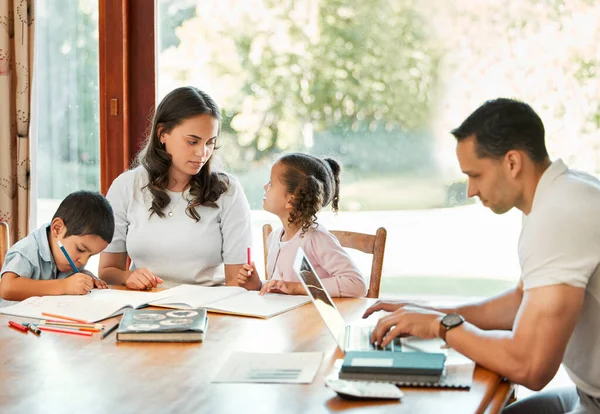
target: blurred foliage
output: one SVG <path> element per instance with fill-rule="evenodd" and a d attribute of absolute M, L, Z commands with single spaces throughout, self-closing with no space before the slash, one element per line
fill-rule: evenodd
<path fill-rule="evenodd" d="M 409 147 L 412 132 L 428 123 L 430 95 L 435 83 L 438 53 L 426 31 L 425 21 L 414 9 L 414 0 L 359 0 L 251 1 L 243 4 L 213 0 L 206 0 L 197 9 L 197 16 L 183 23 L 178 32 L 180 46 L 164 52 L 165 70 L 174 79 L 198 80 L 199 85 L 213 94 L 223 108 L 225 119 L 223 131 L 234 136 L 237 148 L 228 161 L 241 159 L 247 162 L 259 160 L 284 150 L 307 148 L 325 140 L 335 140 L 340 148 L 351 136 L 387 135 Z M 421 134 L 419 140 L 426 142 L 427 134 Z M 192 61 L 193 65 L 177 64 Z"/>

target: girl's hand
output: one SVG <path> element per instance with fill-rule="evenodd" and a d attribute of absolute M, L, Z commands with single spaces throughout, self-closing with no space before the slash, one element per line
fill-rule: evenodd
<path fill-rule="evenodd" d="M 144 268 L 140 268 L 131 273 L 125 282 L 125 284 L 129 289 L 140 290 L 151 289 L 155 287 L 159 284 L 163 284 L 163 280 L 151 273 L 148 269 Z"/>
<path fill-rule="evenodd" d="M 307 294 L 303 286 L 300 282 L 288 282 L 281 280 L 270 280 L 264 284 L 262 288 L 259 293 L 260 297 L 268 293 L 279 293 L 295 295 L 305 295 Z"/>
<path fill-rule="evenodd" d="M 240 269 L 237 276 L 237 281 L 239 286 L 243 286 L 244 285 L 251 279 L 253 275 L 257 275 L 257 273 L 254 262 L 251 262 L 251 265 L 245 264 Z"/>

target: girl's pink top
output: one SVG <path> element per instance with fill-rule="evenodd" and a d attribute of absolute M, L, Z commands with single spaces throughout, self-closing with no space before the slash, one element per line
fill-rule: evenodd
<path fill-rule="evenodd" d="M 267 271 L 269 279 L 281 280 L 293 282 L 300 282 L 292 267 L 299 246 L 303 249 L 329 294 L 333 297 L 364 297 L 367 292 L 367 286 L 357 267 L 334 235 L 329 232 L 323 225 L 319 224 L 318 226 L 310 229 L 302 235 L 299 230 L 292 239 L 286 242 L 282 241 L 283 228 L 276 229 L 268 236 L 267 243 L 268 250 L 267 261 Z"/>

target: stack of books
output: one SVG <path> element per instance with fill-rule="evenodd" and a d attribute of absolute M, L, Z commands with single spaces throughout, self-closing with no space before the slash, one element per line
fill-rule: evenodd
<path fill-rule="evenodd" d="M 446 356 L 441 353 L 409 352 L 374 351 L 361 352 L 357 351 L 352 351 L 346 353 L 339 375 L 340 379 L 349 380 L 390 382 L 404 385 L 427 386 L 433 386 L 440 383 L 443 375 Z"/>

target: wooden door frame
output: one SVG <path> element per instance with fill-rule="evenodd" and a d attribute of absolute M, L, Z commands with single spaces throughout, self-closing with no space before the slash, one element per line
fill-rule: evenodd
<path fill-rule="evenodd" d="M 154 108 L 156 96 L 155 27 L 155 0 L 99 0 L 99 68 L 100 102 L 100 152 L 101 190 L 104 195 L 115 178 L 129 168 L 145 139 L 150 117 Z"/>

